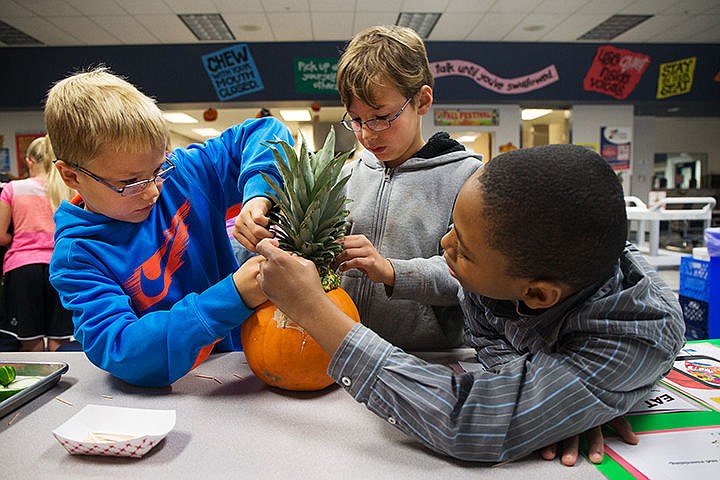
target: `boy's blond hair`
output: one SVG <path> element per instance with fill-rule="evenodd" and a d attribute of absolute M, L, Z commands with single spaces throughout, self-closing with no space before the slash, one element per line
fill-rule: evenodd
<path fill-rule="evenodd" d="M 58 159 L 70 164 L 86 166 L 105 150 L 139 153 L 165 148 L 168 136 L 167 125 L 155 101 L 142 93 L 134 86 L 125 80 L 109 72 L 107 68 L 102 67 L 89 71 L 75 74 L 56 83 L 49 91 L 45 107 L 45 124 Z"/>
<path fill-rule="evenodd" d="M 337 76 L 337 83 L 340 96 L 344 105 L 349 106 L 354 97 L 375 108 L 380 108 L 374 96 L 376 89 L 394 86 L 408 99 L 417 93 L 423 85 L 434 86 L 434 80 L 431 72 L 424 42 L 412 28 L 394 26 L 376 26 L 365 29 L 352 38 L 339 60 Z"/>

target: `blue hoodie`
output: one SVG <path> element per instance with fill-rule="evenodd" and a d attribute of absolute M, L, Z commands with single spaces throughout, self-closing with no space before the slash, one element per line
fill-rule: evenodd
<path fill-rule="evenodd" d="M 260 143 L 278 138 L 292 144 L 291 134 L 279 120 L 270 117 L 247 121 L 230 128 L 217 138 L 173 152 L 171 158 L 176 167 L 162 186 L 162 192 L 148 218 L 140 223 L 122 222 L 63 201 L 56 214 L 55 250 L 50 265 L 50 280 L 59 293 L 64 306 L 73 311 L 74 334 L 90 360 L 97 366 L 130 383 L 145 386 L 167 386 L 186 374 L 217 341 L 216 350 L 240 349 L 239 326 L 253 311 L 244 304 L 233 283 L 232 274 L 237 268 L 225 227 L 225 212 L 231 206 L 265 194 L 269 188 L 258 172 L 264 172 L 282 184 L 271 151 Z"/>

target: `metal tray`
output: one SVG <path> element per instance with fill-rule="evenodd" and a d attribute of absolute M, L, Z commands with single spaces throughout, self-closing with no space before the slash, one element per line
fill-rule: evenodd
<path fill-rule="evenodd" d="M 41 378 L 28 387 L 21 391 L 0 402 L 0 418 L 33 399 L 57 384 L 63 374 L 67 372 L 69 368 L 68 364 L 63 362 L 12 362 L 0 361 L 0 366 L 5 365 L 13 366 L 18 376 L 36 376 Z"/>

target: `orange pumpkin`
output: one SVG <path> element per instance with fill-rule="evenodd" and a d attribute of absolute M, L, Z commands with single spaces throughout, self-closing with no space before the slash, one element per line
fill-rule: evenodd
<path fill-rule="evenodd" d="M 333 380 L 326 373 L 331 358 L 304 329 L 284 315 L 275 305 L 268 301 L 262 305 L 242 324 L 241 339 L 245 356 L 249 366 L 256 376 L 268 385 L 294 391 L 312 391 L 321 390 L 332 384 Z M 339 308 L 354 320 L 359 322 L 359 314 L 355 305 L 349 295 L 341 288 L 336 288 L 326 293 Z"/>

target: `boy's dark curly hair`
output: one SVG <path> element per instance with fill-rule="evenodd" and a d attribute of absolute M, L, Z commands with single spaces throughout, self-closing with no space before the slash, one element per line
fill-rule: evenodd
<path fill-rule="evenodd" d="M 485 207 L 482 213 L 488 224 L 486 233 L 491 246 L 509 259 L 508 275 L 519 277 L 557 281 L 579 289 L 610 275 L 624 248 L 627 234 L 627 225 L 624 195 L 620 181 L 613 170 L 601 156 L 586 148 L 573 145 L 549 145 L 512 151 L 499 155 L 484 166 L 478 177 Z"/>

